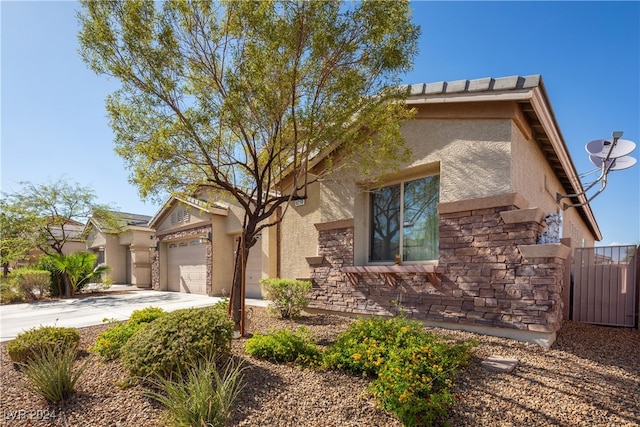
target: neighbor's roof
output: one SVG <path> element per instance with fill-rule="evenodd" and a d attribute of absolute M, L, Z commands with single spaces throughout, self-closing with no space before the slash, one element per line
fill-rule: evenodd
<path fill-rule="evenodd" d="M 484 78 L 473 80 L 442 81 L 433 83 L 412 84 L 407 86 L 408 94 L 407 105 L 465 102 L 517 101 L 532 131 L 532 137 L 538 144 L 567 194 L 580 194 L 583 190 L 582 184 L 559 127 L 540 74 L 528 76 L 514 76 L 498 78 Z M 589 203 L 577 208 L 580 215 L 591 230 L 597 240 L 601 240 L 602 236 Z M 587 197 L 583 196 L 571 198 L 571 203 L 585 203 Z"/>
<path fill-rule="evenodd" d="M 129 213 L 114 211 L 108 211 L 113 215 L 119 226 L 123 229 L 125 228 L 136 227 L 148 228 L 148 224 L 152 217 L 147 215 Z M 86 228 L 91 224 L 97 228 L 100 232 L 112 232 L 111 230 L 107 230 L 110 226 L 96 218 L 92 217 L 87 224 Z"/>

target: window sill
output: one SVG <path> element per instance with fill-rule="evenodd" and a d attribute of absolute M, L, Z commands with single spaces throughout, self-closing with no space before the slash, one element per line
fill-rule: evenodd
<path fill-rule="evenodd" d="M 375 274 L 380 276 L 385 279 L 385 284 L 394 287 L 398 284 L 396 280 L 398 274 L 414 273 L 419 274 L 426 274 L 429 281 L 435 288 L 440 288 L 441 284 L 440 273 L 436 265 L 397 265 L 382 265 L 354 266 L 342 267 L 341 271 L 346 274 L 352 285 L 356 286 L 359 280 L 359 276 L 365 274 Z"/>

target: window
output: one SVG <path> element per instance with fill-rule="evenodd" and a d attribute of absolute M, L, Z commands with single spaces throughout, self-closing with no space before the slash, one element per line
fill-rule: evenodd
<path fill-rule="evenodd" d="M 394 261 L 399 253 L 402 261 L 417 261 L 434 260 L 438 258 L 439 222 L 437 207 L 439 197 L 439 176 L 435 175 L 405 182 L 395 185 L 382 188 L 372 192 L 370 202 L 370 261 Z"/>

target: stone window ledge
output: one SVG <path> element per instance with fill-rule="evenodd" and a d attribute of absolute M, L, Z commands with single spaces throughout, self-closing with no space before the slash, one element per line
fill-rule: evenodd
<path fill-rule="evenodd" d="M 436 265 L 387 265 L 383 266 L 377 265 L 375 266 L 352 266 L 342 267 L 341 271 L 345 273 L 352 285 L 357 286 L 360 275 L 367 274 L 374 274 L 384 278 L 386 285 L 394 287 L 398 284 L 396 280 L 398 274 L 414 273 L 419 274 L 426 274 L 429 281 L 435 288 L 440 288 L 441 284 L 440 272 Z"/>
<path fill-rule="evenodd" d="M 317 266 L 323 264 L 324 260 L 324 256 L 309 256 L 311 257 L 306 257 L 306 259 L 307 263 L 311 266 Z"/>
<path fill-rule="evenodd" d="M 547 244 L 525 245 L 518 245 L 517 247 L 525 259 L 538 258 L 555 258 L 566 259 L 572 250 L 572 249 L 560 243 L 555 244 Z"/>

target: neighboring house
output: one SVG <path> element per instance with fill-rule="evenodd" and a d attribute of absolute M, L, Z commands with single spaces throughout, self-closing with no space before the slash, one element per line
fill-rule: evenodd
<path fill-rule="evenodd" d="M 171 197 L 151 220 L 149 226 L 155 229 L 156 244 L 153 259 L 153 289 L 212 295 L 222 295 L 230 292 L 234 271 L 234 255 L 237 248 L 237 239 L 241 232 L 243 211 L 232 204 L 213 202 L 213 197 L 200 196 L 187 198 Z M 261 298 L 259 279 L 276 275 L 276 256 L 268 256 L 269 252 L 276 254 L 276 240 L 274 231 L 264 232 L 258 243 L 250 250 L 246 274 L 246 298 Z"/>
<path fill-rule="evenodd" d="M 308 278 L 314 282 L 311 308 L 362 314 L 393 315 L 401 308 L 407 316 L 440 326 L 458 328 L 551 345 L 568 307 L 569 273 L 567 263 L 572 247 L 591 246 L 602 236 L 589 205 L 562 211 L 555 194 L 573 194 L 581 192 L 581 185 L 540 76 L 493 78 L 411 85 L 408 105 L 416 109 L 415 119 L 403 125 L 402 132 L 414 155 L 397 173 L 381 177 L 376 184 L 342 182 L 339 175 L 312 185 L 305 201 L 290 205 L 281 227 L 281 277 Z M 550 214 L 561 214 L 561 236 L 546 236 L 546 241 L 563 243 L 538 244 Z M 582 197 L 571 199 L 574 203 L 587 201 Z"/>
<path fill-rule="evenodd" d="M 63 254 L 67 255 L 72 253 L 86 250 L 86 240 L 83 234 L 84 224 L 71 219 L 64 219 L 63 225 L 49 225 L 44 230 L 44 234 L 49 236 L 48 244 L 49 244 L 48 253 L 56 253 L 56 250 L 51 246 L 55 244 L 62 244 L 61 249 Z M 35 247 L 30 250 L 28 255 L 17 261 L 10 268 L 15 268 L 25 267 L 37 263 L 44 252 Z"/>
<path fill-rule="evenodd" d="M 52 242 L 55 240 L 60 241 L 66 237 L 66 239 L 62 247 L 62 253 L 66 255 L 76 252 L 85 250 L 86 248 L 85 238 L 83 234 L 84 224 L 74 220 L 68 219 L 64 225 L 64 232 L 57 226 L 50 228 L 54 238 L 49 241 Z"/>
<path fill-rule="evenodd" d="M 153 241 L 153 230 L 147 226 L 151 216 L 117 212 L 111 212 L 118 223 L 117 229 L 93 218 L 88 221 L 85 232 L 87 236 L 86 249 L 98 254 L 98 264 L 107 264 L 110 268 L 109 274 L 114 283 L 130 284 L 143 288 L 151 286 L 151 262 L 150 245 Z"/>

